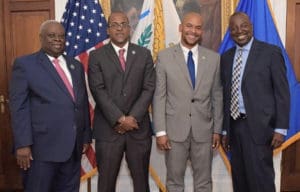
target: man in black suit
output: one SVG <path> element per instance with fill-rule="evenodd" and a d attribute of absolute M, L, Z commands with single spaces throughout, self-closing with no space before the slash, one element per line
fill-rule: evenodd
<path fill-rule="evenodd" d="M 133 181 L 133 187 L 135 192 L 149 192 L 148 170 L 152 139 L 151 138 L 152 132 L 150 126 L 150 119 L 148 113 L 148 108 L 152 100 L 155 84 L 155 75 L 153 62 L 150 51 L 145 48 L 136 45 L 129 42 L 130 27 L 128 19 L 124 13 L 120 12 L 113 12 L 108 19 L 108 33 L 112 42 L 90 53 L 89 62 L 89 83 L 91 91 L 96 103 L 95 111 L 93 135 L 96 140 L 96 155 L 99 173 L 98 188 L 98 192 L 111 192 L 115 191 L 116 180 L 124 152 Z"/>
<path fill-rule="evenodd" d="M 290 104 L 289 89 L 286 74 L 286 70 L 283 56 L 279 47 L 256 40 L 253 36 L 253 27 L 248 16 L 244 13 L 238 12 L 233 14 L 230 18 L 229 26 L 230 34 L 236 45 L 223 54 L 221 58 L 222 78 L 224 90 L 224 121 L 223 126 L 226 133 L 222 140 L 222 144 L 226 150 L 231 150 L 232 156 L 231 160 L 233 184 L 234 191 L 239 192 L 275 192 L 273 160 L 272 155 L 273 149 L 278 147 L 283 143 L 289 123 L 289 112 Z"/>

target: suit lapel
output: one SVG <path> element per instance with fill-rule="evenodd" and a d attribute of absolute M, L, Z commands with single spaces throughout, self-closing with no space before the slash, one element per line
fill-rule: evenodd
<path fill-rule="evenodd" d="M 130 73 L 131 68 L 135 66 L 132 65 L 134 65 L 136 58 L 136 54 L 137 50 L 135 50 L 131 43 L 129 43 L 128 48 L 126 61 L 126 65 L 125 74 L 124 80 L 125 82 L 127 78 L 129 73 Z"/>
<path fill-rule="evenodd" d="M 73 100 L 63 81 L 57 72 L 51 61 L 49 59 L 46 54 L 41 51 L 40 50 L 39 61 L 40 65 L 44 67 L 46 71 L 46 73 L 50 75 L 56 83 L 61 90 L 66 94 Z"/>
<path fill-rule="evenodd" d="M 113 47 L 111 43 L 109 43 L 106 48 L 106 50 L 108 57 L 112 62 L 120 73 L 124 73 L 123 68 L 122 70 L 121 66 L 118 56 Z"/>
<path fill-rule="evenodd" d="M 75 67 L 77 66 L 71 62 L 71 60 L 65 56 L 63 57 L 65 58 L 68 69 L 71 75 L 73 88 L 74 95 L 75 99 L 74 97 L 75 100 L 75 102 L 78 97 L 78 81 L 75 80 L 79 78 L 77 77 L 76 76 L 76 70 L 79 70 Z M 68 91 L 70 98 L 71 96 L 71 98 L 73 101 L 72 97 Z"/>
<path fill-rule="evenodd" d="M 242 84 L 245 81 L 246 77 L 248 74 L 249 70 L 255 62 L 255 61 L 257 57 L 258 54 L 259 56 L 259 47 L 257 46 L 257 42 L 254 40 L 250 49 L 248 57 L 246 62 L 244 71 L 242 79 Z"/>
<path fill-rule="evenodd" d="M 229 58 L 229 65 L 227 69 L 228 70 L 228 74 L 227 79 L 228 77 L 228 82 L 230 82 L 230 86 L 231 86 L 232 72 L 233 68 L 234 58 L 236 48 L 234 48 L 230 50 L 228 58 Z"/>
<path fill-rule="evenodd" d="M 207 56 L 203 53 L 203 50 L 199 45 L 198 50 L 198 61 L 197 74 L 196 79 L 195 90 L 196 92 L 200 84 L 201 80 L 204 75 L 204 72 L 208 70 L 205 68 L 209 67 L 209 64 L 207 60 Z"/>
<path fill-rule="evenodd" d="M 173 54 L 175 63 L 181 68 L 181 72 L 182 71 L 185 78 L 188 82 L 192 89 L 192 86 L 193 88 L 192 84 L 188 70 L 186 60 L 185 62 L 185 58 L 182 50 L 180 46 L 180 44 L 177 44 L 174 48 L 174 54 Z"/>

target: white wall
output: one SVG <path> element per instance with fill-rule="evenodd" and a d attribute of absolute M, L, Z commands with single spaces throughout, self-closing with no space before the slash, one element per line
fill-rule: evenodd
<path fill-rule="evenodd" d="M 67 0 L 55 0 L 55 20 L 60 21 L 62 17 L 65 7 Z"/>

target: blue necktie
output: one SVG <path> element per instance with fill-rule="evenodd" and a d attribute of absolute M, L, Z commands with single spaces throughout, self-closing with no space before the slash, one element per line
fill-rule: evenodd
<path fill-rule="evenodd" d="M 187 64 L 191 80 L 193 86 L 193 90 L 195 87 L 195 66 L 193 58 L 193 54 L 192 51 L 189 51 L 188 53 L 188 57 Z"/>

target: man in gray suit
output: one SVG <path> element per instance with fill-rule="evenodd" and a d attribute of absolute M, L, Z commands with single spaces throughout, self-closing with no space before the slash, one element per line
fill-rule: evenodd
<path fill-rule="evenodd" d="M 122 158 L 124 153 L 126 154 L 126 159 L 133 181 L 133 187 L 135 192 L 149 192 L 148 171 L 152 140 L 151 138 L 152 132 L 150 126 L 150 121 L 148 109 L 152 99 L 155 87 L 155 75 L 153 63 L 150 51 L 145 48 L 136 45 L 129 42 L 130 27 L 128 19 L 124 13 L 120 12 L 113 12 L 108 19 L 108 33 L 112 42 L 90 53 L 89 62 L 89 83 L 91 91 L 96 103 L 94 121 L 93 135 L 96 140 L 96 156 L 99 173 L 98 188 L 98 192 L 111 192 L 115 191 L 115 186 Z"/>
<path fill-rule="evenodd" d="M 158 61 L 156 67 L 156 86 L 153 103 L 153 119 L 156 136 L 157 145 L 159 149 L 166 151 L 167 180 L 166 184 L 169 192 L 184 191 L 184 178 L 187 160 L 190 160 L 192 165 L 194 182 L 194 191 L 199 192 L 208 192 L 212 191 L 211 167 L 212 161 L 212 149 L 216 149 L 219 146 L 223 115 L 222 90 L 220 78 L 220 65 L 219 67 L 220 55 L 197 44 L 201 41 L 202 29 L 202 17 L 197 13 L 192 12 L 185 15 L 182 22 L 179 26 L 179 30 L 181 33 L 181 42 L 177 45 L 173 47 L 165 49 L 158 54 Z"/>

